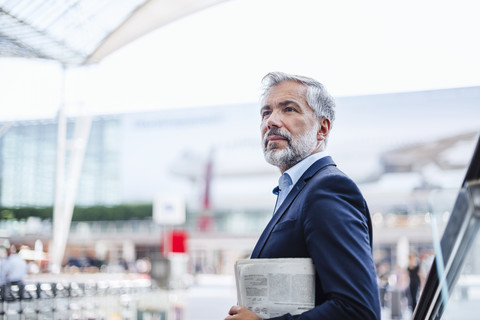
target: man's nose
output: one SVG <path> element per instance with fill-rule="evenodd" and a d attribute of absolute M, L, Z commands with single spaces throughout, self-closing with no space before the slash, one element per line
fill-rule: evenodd
<path fill-rule="evenodd" d="M 282 118 L 279 112 L 273 111 L 270 115 L 267 120 L 267 124 L 268 128 L 275 127 L 281 127 L 282 125 Z"/>

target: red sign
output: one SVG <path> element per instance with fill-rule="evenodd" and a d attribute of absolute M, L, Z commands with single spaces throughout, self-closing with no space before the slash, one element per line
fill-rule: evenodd
<path fill-rule="evenodd" d="M 187 251 L 187 240 L 188 236 L 185 230 L 174 230 L 168 232 L 168 238 L 167 243 L 168 241 L 167 252 L 170 253 L 186 253 Z"/>

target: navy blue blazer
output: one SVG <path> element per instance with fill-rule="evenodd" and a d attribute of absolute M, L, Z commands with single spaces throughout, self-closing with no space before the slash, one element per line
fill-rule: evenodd
<path fill-rule="evenodd" d="M 315 162 L 303 175 L 295 185 L 268 224 L 259 239 L 250 258 L 287 258 L 308 257 L 312 258 L 316 271 L 316 281 L 315 308 L 295 317 L 289 314 L 273 319 L 337 319 L 342 320 L 353 319 L 364 320 L 381 318 L 379 298 L 375 269 L 372 254 L 372 226 L 368 207 L 356 184 L 337 168 L 331 157 L 327 156 Z"/>

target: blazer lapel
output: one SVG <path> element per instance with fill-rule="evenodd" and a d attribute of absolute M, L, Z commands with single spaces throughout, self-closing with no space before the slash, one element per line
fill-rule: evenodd
<path fill-rule="evenodd" d="M 251 258 L 258 258 L 260 255 L 273 229 L 280 219 L 285 213 L 290 206 L 293 201 L 304 187 L 309 179 L 322 168 L 328 165 L 335 165 L 335 164 L 330 156 L 325 157 L 320 159 L 311 165 L 300 178 L 292 189 L 276 212 L 271 219 L 262 233 L 252 253 Z"/>

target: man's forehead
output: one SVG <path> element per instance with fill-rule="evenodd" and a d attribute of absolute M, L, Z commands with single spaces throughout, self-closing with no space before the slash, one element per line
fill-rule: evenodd
<path fill-rule="evenodd" d="M 262 107 L 280 104 L 289 101 L 297 101 L 306 99 L 306 93 L 307 87 L 303 84 L 293 81 L 285 81 L 270 88 L 270 89 L 266 94 L 263 100 Z"/>

